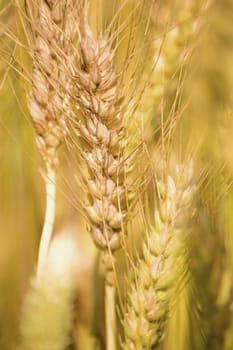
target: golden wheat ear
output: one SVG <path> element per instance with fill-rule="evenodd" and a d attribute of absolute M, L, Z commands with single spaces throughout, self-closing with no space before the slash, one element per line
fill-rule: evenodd
<path fill-rule="evenodd" d="M 103 252 L 103 261 L 106 268 L 105 306 L 106 322 L 106 337 L 107 349 L 112 350 L 116 349 L 115 339 L 116 335 L 115 294 L 114 260 L 113 253 L 121 247 L 122 236 L 125 224 L 126 214 L 122 209 L 122 205 L 125 200 L 124 181 L 124 156 L 122 138 L 123 133 L 122 118 L 119 107 L 120 101 L 119 89 L 117 85 L 117 77 L 113 63 L 114 53 L 107 35 L 101 34 L 95 39 L 87 21 L 87 12 L 85 12 L 80 27 L 80 59 L 75 75 L 75 84 L 76 88 L 75 99 L 79 108 L 79 112 L 75 121 L 75 127 L 79 130 L 79 135 L 83 140 L 81 153 L 87 167 L 88 177 L 84 183 L 90 200 L 83 208 L 89 222 L 91 235 L 94 242 Z"/>
<path fill-rule="evenodd" d="M 31 39 L 32 53 L 31 91 L 28 100 L 28 105 L 35 130 L 38 149 L 44 161 L 46 168 L 45 182 L 46 188 L 46 211 L 40 244 L 36 277 L 32 281 L 25 299 L 21 322 L 21 330 L 22 346 L 23 350 L 38 349 L 45 349 L 64 350 L 69 343 L 72 313 L 73 278 L 70 277 L 72 268 L 68 262 L 65 266 L 59 266 L 62 252 L 61 246 L 57 245 L 55 240 L 50 248 L 51 238 L 54 224 L 56 201 L 56 177 L 59 164 L 58 149 L 67 131 L 66 120 L 69 109 L 69 72 L 65 69 L 67 60 L 72 62 L 72 44 L 75 34 L 74 27 L 73 0 L 57 1 L 36 0 L 31 2 L 26 2 L 27 15 L 32 31 Z M 71 254 L 68 248 L 67 255 Z"/>
<path fill-rule="evenodd" d="M 59 161 L 57 151 L 67 131 L 66 123 L 66 119 L 69 112 L 69 96 L 68 92 L 70 87 L 69 73 L 66 69 L 66 61 L 72 61 L 72 44 L 75 34 L 75 26 L 73 8 L 74 4 L 73 0 L 57 1 L 52 1 L 38 0 L 31 3 L 27 2 L 27 9 L 28 19 L 32 29 L 32 46 L 33 48 L 31 82 L 31 91 L 28 101 L 28 105 L 36 133 L 36 140 L 39 152 L 42 156 L 45 163 L 47 172 L 45 176 L 46 190 L 46 196 L 47 200 L 45 218 L 39 250 L 38 263 L 38 275 L 43 268 L 43 262 L 46 258 L 54 224 L 55 215 L 56 193 L 56 175 Z"/>
<path fill-rule="evenodd" d="M 116 341 L 115 286 L 117 282 L 115 270 L 115 253 L 123 247 L 126 236 L 128 215 L 127 204 L 129 200 L 126 188 L 126 178 L 130 170 L 129 164 L 131 156 L 126 157 L 126 150 L 129 140 L 127 128 L 125 124 L 125 112 L 127 103 L 122 82 L 125 71 L 115 64 L 117 46 L 115 42 L 117 33 L 111 35 L 110 31 L 100 32 L 95 37 L 88 21 L 88 3 L 84 2 L 84 10 L 79 23 L 80 36 L 79 53 L 77 60 L 77 65 L 74 69 L 74 89 L 73 94 L 76 113 L 71 122 L 71 127 L 77 130 L 78 138 L 78 148 L 74 149 L 80 153 L 83 161 L 77 177 L 82 180 L 85 193 L 87 199 L 82 204 L 82 208 L 89 225 L 90 234 L 96 246 L 100 249 L 105 272 L 105 303 L 106 325 L 106 337 L 107 349 L 116 350 Z"/>
<path fill-rule="evenodd" d="M 126 217 L 126 213 L 121 209 L 125 200 L 124 181 L 124 168 L 125 164 L 122 137 L 124 132 L 123 128 L 122 117 L 119 106 L 120 102 L 120 93 L 117 83 L 117 76 L 113 64 L 114 51 L 112 50 L 107 35 L 100 34 L 96 40 L 89 26 L 85 15 L 81 28 L 80 53 L 80 61 L 75 76 L 76 93 L 75 99 L 79 107 L 79 113 L 76 118 L 75 125 L 79 132 L 80 137 L 84 140 L 82 151 L 82 155 L 85 161 L 89 175 L 85 182 L 86 192 L 90 194 L 90 202 L 83 207 L 90 224 L 90 229 L 93 240 L 98 247 L 108 255 L 120 248 L 122 237 L 122 228 L 124 225 Z M 112 264 L 110 259 L 109 264 L 110 270 Z"/>

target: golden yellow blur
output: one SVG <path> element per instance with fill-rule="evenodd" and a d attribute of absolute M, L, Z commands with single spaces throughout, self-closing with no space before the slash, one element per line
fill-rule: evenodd
<path fill-rule="evenodd" d="M 185 253 L 173 263 L 184 264 L 179 271 L 179 265 L 168 273 L 180 273 L 169 297 L 169 313 L 166 317 L 165 335 L 161 334 L 161 343 L 157 348 L 161 350 L 233 350 L 233 98 L 233 0 L 112 0 L 90 0 L 89 20 L 95 35 L 109 27 L 112 47 L 116 48 L 114 62 L 118 71 L 125 74 L 119 77 L 129 104 L 124 116 L 130 137 L 127 155 L 135 152 L 140 162 L 130 175 L 137 189 L 133 209 L 129 208 L 128 236 L 122 251 L 116 254 L 117 295 L 116 304 L 117 325 L 116 338 L 117 350 L 149 350 L 153 348 L 142 344 L 125 348 L 124 318 L 126 314 L 129 291 L 137 273 L 138 260 L 143 258 L 145 241 L 154 224 L 155 209 L 160 207 L 163 197 L 159 184 L 177 164 L 193 164 L 195 196 L 189 215 L 191 226 L 189 234 L 184 236 Z M 41 279 L 35 281 L 39 245 L 43 226 L 46 202 L 45 183 L 45 165 L 37 149 L 35 132 L 27 105 L 30 88 L 30 77 L 32 66 L 32 47 L 28 47 L 27 34 L 31 35 L 29 23 L 25 26 L 27 14 L 26 2 L 19 0 L 0 0 L 0 248 L 0 350 L 116 350 L 107 348 L 104 305 L 104 272 L 98 250 L 92 242 L 81 206 L 88 194 L 81 188 L 79 155 L 73 155 L 77 141 L 72 135 L 59 147 L 60 167 L 58 171 L 56 213 L 51 249 Z M 48 323 L 46 337 L 55 337 L 61 343 L 47 342 L 38 337 L 36 346 L 30 327 L 41 329 Z M 81 142 L 75 151 L 80 152 Z M 72 297 L 70 292 L 72 279 Z"/>

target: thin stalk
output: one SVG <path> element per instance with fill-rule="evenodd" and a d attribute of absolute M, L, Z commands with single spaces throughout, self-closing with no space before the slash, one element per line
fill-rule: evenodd
<path fill-rule="evenodd" d="M 46 209 L 44 223 L 41 238 L 39 249 L 38 258 L 37 272 L 37 276 L 39 276 L 43 270 L 43 267 L 48 254 L 49 245 L 50 243 L 53 230 L 55 216 L 56 200 L 56 171 L 49 166 L 47 166 L 47 171 L 46 184 L 45 182 L 46 188 Z"/>
<path fill-rule="evenodd" d="M 106 338 L 106 349 L 109 350 L 116 350 L 116 321 L 115 302 L 115 286 L 113 285 L 109 285 L 106 281 L 105 283 L 105 308 Z"/>
<path fill-rule="evenodd" d="M 100 252 L 98 251 L 97 253 L 93 275 L 92 282 L 92 306 L 91 325 L 91 334 L 93 337 L 97 337 L 98 333 L 97 328 L 98 318 L 97 320 L 98 312 L 99 290 L 99 281 L 100 283 L 99 277 L 100 257 Z"/>

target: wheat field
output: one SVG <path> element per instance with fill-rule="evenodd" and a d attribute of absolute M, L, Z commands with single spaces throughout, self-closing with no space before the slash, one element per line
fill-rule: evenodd
<path fill-rule="evenodd" d="M 0 350 L 233 350 L 233 99 L 233 0 L 0 0 L 0 294 Z"/>

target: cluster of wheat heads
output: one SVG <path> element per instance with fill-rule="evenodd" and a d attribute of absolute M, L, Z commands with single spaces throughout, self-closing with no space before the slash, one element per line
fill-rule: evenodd
<path fill-rule="evenodd" d="M 27 93 L 27 108 L 41 160 L 41 171 L 45 186 L 46 207 L 39 246 L 36 273 L 30 280 L 27 292 L 23 299 L 20 321 L 20 350 L 105 349 L 109 350 L 172 349 L 219 349 L 230 350 L 232 345 L 232 273 L 231 220 L 232 196 L 229 154 L 220 155 L 212 136 L 218 137 L 217 127 L 226 134 L 226 124 L 219 121 L 220 114 L 229 121 L 232 100 L 230 94 L 222 95 L 232 87 L 230 63 L 232 57 L 231 46 L 231 0 L 224 0 L 224 5 L 211 1 L 179 0 L 175 1 L 145 0 L 121 0 L 110 3 L 106 0 L 27 0 L 24 4 L 16 0 L 11 3 L 18 12 L 24 33 L 19 40 L 12 30 L 6 31 L 4 40 L 10 40 L 28 55 L 29 67 L 22 61 L 20 69 L 9 60 L 9 67 L 26 77 Z M 91 290 L 81 291 L 92 299 L 87 301 L 89 314 L 83 323 L 80 289 L 89 275 L 77 276 L 88 257 L 80 253 L 68 231 L 61 236 L 57 234 L 57 223 L 62 210 L 66 214 L 70 209 L 70 217 L 77 216 L 82 224 L 74 228 L 75 235 L 91 237 L 87 244 L 93 246 L 93 262 L 89 271 L 93 281 Z M 219 49 L 227 69 L 220 68 L 214 57 Z M 200 116 L 206 121 L 210 119 L 209 112 L 213 118 L 213 133 L 202 122 Z M 23 55 L 14 50 L 12 55 L 18 64 Z M 211 41 L 211 63 L 205 49 Z M 215 75 L 220 78 L 223 86 L 219 87 Z M 6 6 L 1 17 L 9 10 Z"/>

